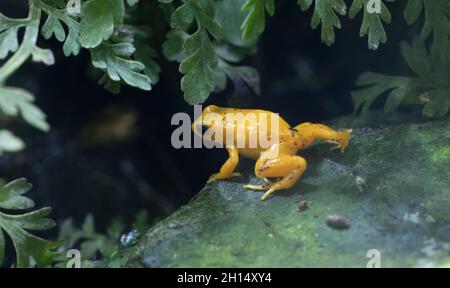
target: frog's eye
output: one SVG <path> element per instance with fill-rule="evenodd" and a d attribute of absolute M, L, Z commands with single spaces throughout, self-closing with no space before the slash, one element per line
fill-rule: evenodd
<path fill-rule="evenodd" d="M 210 105 L 208 106 L 204 109 L 204 113 L 207 113 L 216 112 L 214 111 L 218 110 L 218 106 L 214 105 Z"/>

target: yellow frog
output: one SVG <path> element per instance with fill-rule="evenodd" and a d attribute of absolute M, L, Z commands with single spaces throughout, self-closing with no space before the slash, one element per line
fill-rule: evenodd
<path fill-rule="evenodd" d="M 303 123 L 293 128 L 277 114 L 269 111 L 254 109 L 242 109 L 226 108 L 210 105 L 203 110 L 202 116 L 195 120 L 191 128 L 197 136 L 204 137 L 198 130 L 200 125 L 216 131 L 222 130 L 225 136 L 227 131 L 245 131 L 245 147 L 237 145 L 237 136 L 233 143 L 226 142 L 226 136 L 221 142 L 226 145 L 229 157 L 217 174 L 212 174 L 207 183 L 241 175 L 234 171 L 239 161 L 239 155 L 256 160 L 255 171 L 256 176 L 267 183 L 263 185 L 244 185 L 245 188 L 255 190 L 267 190 L 260 199 L 265 201 L 274 191 L 291 188 L 297 182 L 307 167 L 306 159 L 296 155 L 298 151 L 306 148 L 319 139 L 336 145 L 332 149 L 339 149 L 343 152 L 348 145 L 352 130 L 336 131 L 324 124 Z M 263 123 L 267 135 L 272 135 L 271 130 L 276 128 L 270 119 L 276 119 L 278 131 L 277 142 L 268 147 L 263 147 L 258 140 L 255 146 L 249 146 L 251 132 L 260 129 Z M 245 116 L 251 114 L 256 115 L 257 119 L 269 119 L 263 122 L 257 121 L 228 121 L 226 115 L 240 113 Z M 207 117 L 214 114 L 214 117 Z M 276 150 L 276 154 L 272 153 Z"/>

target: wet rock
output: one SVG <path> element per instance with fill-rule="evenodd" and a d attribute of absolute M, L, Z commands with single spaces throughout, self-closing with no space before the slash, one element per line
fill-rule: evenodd
<path fill-rule="evenodd" d="M 367 252 L 373 249 L 380 251 L 381 267 L 441 266 L 450 264 L 449 248 L 450 198 L 450 118 L 446 119 L 415 124 L 411 121 L 398 125 L 391 123 L 378 123 L 381 129 L 355 135 L 345 153 L 330 151 L 327 145 L 318 145 L 299 153 L 308 160 L 308 168 L 299 182 L 292 189 L 276 192 L 268 201 L 260 201 L 261 193 L 244 189 L 242 185 L 249 182 L 260 183 L 253 174 L 254 162 L 242 160 L 238 169 L 244 177 L 208 184 L 186 205 L 155 226 L 143 236 L 137 244 L 124 251 L 122 265 L 129 267 L 149 266 L 148 254 L 152 256 L 151 266 L 166 267 L 366 267 L 368 261 Z M 340 231 L 329 227 L 322 220 L 336 210 L 351 221 L 351 229 Z M 314 203 L 314 207 L 298 214 L 298 204 L 306 198 Z M 351 127 L 343 124 L 345 119 L 336 122 L 335 127 Z M 377 123 L 361 124 L 367 126 L 373 126 Z M 357 176 L 363 177 L 364 181 L 358 180 Z M 434 239 L 425 243 L 423 239 Z M 411 207 L 411 202 L 418 203 Z"/>

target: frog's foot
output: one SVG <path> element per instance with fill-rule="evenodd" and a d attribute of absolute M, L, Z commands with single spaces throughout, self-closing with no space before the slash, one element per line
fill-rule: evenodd
<path fill-rule="evenodd" d="M 329 143 L 336 144 L 331 150 L 339 149 L 343 152 L 349 143 L 350 137 L 352 130 L 348 129 L 341 131 L 337 131 L 325 125 L 321 124 L 303 123 L 295 127 L 295 129 L 302 140 L 302 143 L 307 143 L 306 147 L 307 146 L 313 143 L 317 140 L 322 140 Z"/>
<path fill-rule="evenodd" d="M 241 176 L 241 174 L 234 171 L 239 161 L 239 157 L 237 148 L 233 147 L 228 147 L 230 148 L 227 148 L 229 154 L 229 158 L 227 160 L 222 166 L 219 172 L 219 173 L 211 175 L 207 183 L 210 183 L 217 180 L 221 180 L 226 179 L 237 176 Z"/>
<path fill-rule="evenodd" d="M 208 184 L 215 181 L 220 180 L 222 180 L 234 177 L 240 177 L 241 175 L 241 174 L 237 172 L 233 172 L 232 174 L 224 176 L 219 173 L 218 173 L 211 175 L 207 182 Z"/>
<path fill-rule="evenodd" d="M 247 184 L 249 185 L 244 185 L 243 188 L 253 190 L 266 190 L 270 188 L 271 186 L 270 184 L 260 185 L 255 185 Z"/>
<path fill-rule="evenodd" d="M 325 140 L 325 142 L 330 143 L 335 145 L 329 150 L 333 150 L 340 149 L 342 153 L 343 152 L 349 144 L 350 137 L 352 132 L 352 129 L 348 129 L 344 131 L 336 132 L 336 133 L 335 137 L 333 139 Z"/>
<path fill-rule="evenodd" d="M 243 188 L 253 190 L 265 190 L 269 189 L 272 185 L 274 183 L 267 178 L 260 178 L 267 184 L 261 185 L 256 185 L 248 184 L 243 186 Z"/>
<path fill-rule="evenodd" d="M 255 169 L 255 173 L 257 177 L 264 180 L 266 178 L 274 178 L 281 179 L 267 185 L 246 185 L 246 188 L 257 190 L 264 190 L 268 189 L 261 198 L 261 200 L 266 200 L 270 195 L 276 191 L 291 188 L 302 175 L 306 168 L 307 164 L 304 158 L 296 155 L 279 154 L 276 158 L 266 158 L 265 155 L 261 155 L 256 164 Z"/>

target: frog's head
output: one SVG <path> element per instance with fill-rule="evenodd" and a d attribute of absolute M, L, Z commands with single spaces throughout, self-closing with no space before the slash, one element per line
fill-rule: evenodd
<path fill-rule="evenodd" d="M 203 110 L 202 117 L 202 125 L 209 128 L 213 126 L 222 121 L 222 112 L 220 107 L 213 105 L 209 105 Z"/>
<path fill-rule="evenodd" d="M 218 106 L 214 105 L 208 105 L 208 106 L 204 108 L 202 115 L 204 118 L 205 114 L 217 112 L 220 108 Z"/>
<path fill-rule="evenodd" d="M 201 117 L 197 118 L 192 125 L 192 129 L 194 133 L 201 137 L 201 136 L 198 129 L 200 125 L 209 128 L 213 126 L 220 121 L 222 121 L 222 115 L 220 114 L 220 110 L 221 108 L 215 105 L 210 105 L 206 107 L 205 107 L 202 113 Z"/>

